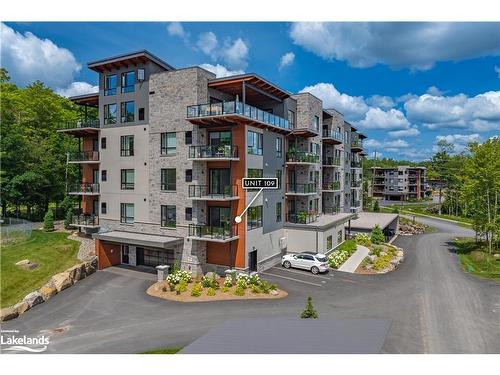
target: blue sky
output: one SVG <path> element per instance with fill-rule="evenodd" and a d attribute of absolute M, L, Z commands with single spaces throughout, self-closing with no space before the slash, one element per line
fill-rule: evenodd
<path fill-rule="evenodd" d="M 40 79 L 63 95 L 78 94 L 95 89 L 97 75 L 86 68 L 87 61 L 146 48 L 175 67 L 200 65 L 221 75 L 244 72 L 255 72 L 292 92 L 309 91 L 322 99 L 327 107 L 334 107 L 369 137 L 365 146 L 370 154 L 377 149 L 379 155 L 401 159 L 422 160 L 431 156 L 439 139 L 445 139 L 455 144 L 457 152 L 463 150 L 469 140 L 481 141 L 500 133 L 500 23 L 492 23 L 219 23 L 8 23 L 2 24 L 2 65 L 8 69 L 14 82 L 21 85 Z"/>

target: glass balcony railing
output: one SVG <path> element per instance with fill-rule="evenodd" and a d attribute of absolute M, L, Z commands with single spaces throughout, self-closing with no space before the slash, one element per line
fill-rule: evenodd
<path fill-rule="evenodd" d="M 351 167 L 354 168 L 361 168 L 362 166 L 362 165 L 361 161 L 352 160 L 351 163 Z"/>
<path fill-rule="evenodd" d="M 285 119 L 239 101 L 229 101 L 225 102 L 207 104 L 193 105 L 187 107 L 187 118 L 206 117 L 223 115 L 236 114 L 273 126 L 288 130 L 290 129 L 288 120 Z"/>
<path fill-rule="evenodd" d="M 190 198 L 195 198 L 218 199 L 226 199 L 233 198 L 238 196 L 238 192 L 237 185 L 231 185 L 218 187 L 214 187 L 206 185 L 188 185 L 188 194 Z"/>
<path fill-rule="evenodd" d="M 71 162 L 98 162 L 99 160 L 99 151 L 79 151 L 75 152 L 69 152 L 68 155 L 68 161 Z"/>
<path fill-rule="evenodd" d="M 221 145 L 209 145 L 205 146 L 189 146 L 189 158 L 194 159 L 205 159 L 218 158 L 222 159 L 227 158 L 238 158 L 238 150 L 237 146 Z"/>
<path fill-rule="evenodd" d="M 300 224 L 307 224 L 315 222 L 318 220 L 319 216 L 317 212 L 311 211 L 301 211 L 303 212 L 293 213 L 288 213 L 287 216 L 287 220 L 289 223 Z"/>
<path fill-rule="evenodd" d="M 351 203 L 351 207 L 360 207 L 360 200 L 352 200 Z"/>
<path fill-rule="evenodd" d="M 309 194 L 316 193 L 317 191 L 317 187 L 316 183 L 308 183 L 304 184 L 296 183 L 288 183 L 287 186 L 287 193 L 304 194 Z"/>
<path fill-rule="evenodd" d="M 323 129 L 323 138 L 330 138 L 335 140 L 341 143 L 343 142 L 343 137 L 341 133 L 337 131 L 328 129 Z"/>
<path fill-rule="evenodd" d="M 99 225 L 99 219 L 97 215 L 94 215 L 82 214 L 80 215 L 74 215 L 72 218 L 72 225 L 77 226 L 84 226 L 95 227 Z"/>
<path fill-rule="evenodd" d="M 322 184 L 322 189 L 325 190 L 331 190 L 335 191 L 336 190 L 340 190 L 340 181 L 336 181 L 332 182 L 326 182 Z"/>
<path fill-rule="evenodd" d="M 211 240 L 209 239 L 220 240 L 224 240 L 229 239 L 238 235 L 237 225 L 231 225 L 227 224 L 219 226 L 213 226 L 201 224 L 189 224 L 188 231 L 189 237 L 193 237 L 197 238 Z"/>
<path fill-rule="evenodd" d="M 288 151 L 287 156 L 287 162 L 291 162 L 310 163 L 318 163 L 319 161 L 319 155 L 307 152 L 297 151 Z"/>
<path fill-rule="evenodd" d="M 356 187 L 361 187 L 362 181 L 363 180 L 351 180 L 351 187 L 358 188 Z"/>
<path fill-rule="evenodd" d="M 72 129 L 90 128 L 94 128 L 96 129 L 100 128 L 100 124 L 99 119 L 78 119 L 80 120 L 68 121 L 67 121 L 61 124 L 63 129 L 67 130 Z"/>
<path fill-rule="evenodd" d="M 323 165 L 334 166 L 338 166 L 339 168 L 341 164 L 341 160 L 340 157 L 324 157 L 323 160 Z"/>
<path fill-rule="evenodd" d="M 362 148 L 362 141 L 358 139 L 359 140 L 353 140 L 351 143 L 351 148 L 363 149 Z"/>
<path fill-rule="evenodd" d="M 73 184 L 68 187 L 68 193 L 71 194 L 98 194 L 99 192 L 99 183 L 76 183 L 78 184 Z"/>

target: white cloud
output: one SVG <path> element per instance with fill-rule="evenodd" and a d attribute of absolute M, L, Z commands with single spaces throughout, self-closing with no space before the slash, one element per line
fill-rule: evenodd
<path fill-rule="evenodd" d="M 398 130 L 404 130 L 410 128 L 410 124 L 403 113 L 398 110 L 393 108 L 387 111 L 383 111 L 382 109 L 378 108 L 371 107 L 367 112 L 364 119 L 355 123 L 359 126 L 364 129 L 375 129 Z"/>
<path fill-rule="evenodd" d="M 65 88 L 59 89 L 56 90 L 56 93 L 62 96 L 67 97 L 75 96 L 93 93 L 97 93 L 99 91 L 99 87 L 96 85 L 92 85 L 86 82 L 74 82 Z"/>
<path fill-rule="evenodd" d="M 417 136 L 421 133 L 420 132 L 417 127 L 409 127 L 411 128 L 400 130 L 390 131 L 388 132 L 389 136 L 393 138 L 406 137 L 412 137 Z"/>
<path fill-rule="evenodd" d="M 167 30 L 170 36 L 173 36 L 178 37 L 186 41 L 188 40 L 189 35 L 184 29 L 181 23 L 179 22 L 172 22 L 167 25 Z"/>
<path fill-rule="evenodd" d="M 308 92 L 314 95 L 323 101 L 324 108 L 333 108 L 342 113 L 348 120 L 355 121 L 363 118 L 369 108 L 362 96 L 352 96 L 338 91 L 332 83 L 318 83 L 317 84 L 303 88 L 300 92 Z"/>
<path fill-rule="evenodd" d="M 500 79 L 500 68 L 499 66 L 495 66 L 494 69 Z"/>
<path fill-rule="evenodd" d="M 214 65 L 205 63 L 207 64 L 201 64 L 200 67 L 209 71 L 215 74 L 217 78 L 225 77 L 235 75 L 242 74 L 245 72 L 242 70 L 228 70 L 225 66 L 218 64 Z"/>
<path fill-rule="evenodd" d="M 433 22 L 421 23 L 413 22 L 409 23 L 399 22 L 381 23 L 351 22 L 321 23 L 300 22 L 291 24 L 290 35 L 294 43 L 316 54 L 325 59 L 346 61 L 350 66 L 362 68 L 370 67 L 379 64 L 383 64 L 398 68 L 407 67 L 412 69 L 425 70 L 432 68 L 437 61 L 458 61 L 466 59 L 487 56 L 497 56 L 500 52 L 500 23 L 463 23 L 455 22 L 451 23 Z"/>
<path fill-rule="evenodd" d="M 394 100 L 391 97 L 387 96 L 378 95 L 374 95 L 366 99 L 366 101 L 369 105 L 380 108 L 386 110 L 393 108 L 396 104 Z"/>
<path fill-rule="evenodd" d="M 81 70 L 81 66 L 77 61 L 72 52 L 64 48 L 58 46 L 48 39 L 41 39 L 30 32 L 22 34 L 13 30 L 13 29 L 1 22 L 0 27 L 2 43 L 1 54 L 2 66 L 8 70 L 13 82 L 19 85 L 25 85 L 37 80 L 43 81 L 48 87 L 57 88 L 65 87 L 72 82 L 75 75 Z"/>
<path fill-rule="evenodd" d="M 220 56 L 229 68 L 234 69 L 245 69 L 248 64 L 247 60 L 249 51 L 248 47 L 242 39 L 240 38 L 233 41 L 227 39 L 224 46 L 220 52 Z"/>
<path fill-rule="evenodd" d="M 198 36 L 198 40 L 196 44 L 199 49 L 205 54 L 210 56 L 215 59 L 217 57 L 213 54 L 218 44 L 217 36 L 212 32 L 204 32 L 206 33 L 202 33 Z"/>
<path fill-rule="evenodd" d="M 296 55 L 292 52 L 287 52 L 281 57 L 279 66 L 279 70 L 283 69 L 285 67 L 290 65 L 294 62 L 295 56 Z"/>
<path fill-rule="evenodd" d="M 434 96 L 441 96 L 445 93 L 443 92 L 435 86 L 428 87 L 427 94 Z"/>
<path fill-rule="evenodd" d="M 479 134 L 475 133 L 476 134 L 459 134 L 439 135 L 435 137 L 436 145 L 439 141 L 443 140 L 454 145 L 453 153 L 459 153 L 465 150 L 470 142 L 478 142 L 482 139 Z M 438 151 L 438 148 L 435 144 L 433 147 L 433 151 L 436 152 Z"/>

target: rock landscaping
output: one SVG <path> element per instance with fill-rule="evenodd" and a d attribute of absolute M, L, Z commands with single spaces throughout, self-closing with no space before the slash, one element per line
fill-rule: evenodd
<path fill-rule="evenodd" d="M 39 289 L 28 294 L 18 304 L 1 309 L 0 314 L 0 321 L 4 321 L 13 319 L 35 306 L 44 302 L 56 294 L 69 287 L 80 280 L 95 272 L 97 268 L 97 258 L 95 257 L 87 261 L 73 266 L 65 271 L 52 276 L 48 282 Z"/>
<path fill-rule="evenodd" d="M 260 279 L 257 273 L 250 275 L 235 272 L 226 274 L 226 277 L 221 277 L 217 274 L 209 271 L 204 277 L 194 279 L 190 272 L 181 270 L 174 270 L 165 281 L 156 283 L 147 289 L 147 294 L 152 296 L 174 301 L 185 302 L 199 302 L 229 300 L 254 299 L 273 299 L 286 297 L 288 295 L 285 291 L 278 289 L 276 285 Z"/>
<path fill-rule="evenodd" d="M 426 225 L 416 222 L 414 222 L 406 218 L 400 216 L 399 220 L 399 224 L 398 233 L 401 235 L 413 235 L 422 234 L 428 231 L 430 227 Z"/>
<path fill-rule="evenodd" d="M 34 263 L 33 263 L 28 259 L 24 259 L 14 264 L 17 266 L 23 269 L 32 270 L 38 267 L 38 264 Z"/>

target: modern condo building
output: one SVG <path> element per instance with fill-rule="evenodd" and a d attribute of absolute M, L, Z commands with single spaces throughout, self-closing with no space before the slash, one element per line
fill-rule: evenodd
<path fill-rule="evenodd" d="M 373 185 L 372 189 L 374 197 L 380 197 L 386 200 L 391 200 L 404 201 L 410 199 L 420 199 L 425 198 L 425 192 L 427 188 L 426 177 L 426 167 L 421 167 L 400 166 L 392 168 L 382 168 L 376 167 L 372 168 L 373 178 Z"/>
<path fill-rule="evenodd" d="M 252 271 L 265 269 L 276 263 L 285 252 L 310 251 L 327 252 L 345 239 L 345 225 L 362 207 L 362 135 L 335 110 L 324 110 L 322 101 L 309 93 L 292 94 L 255 74 L 246 74 L 221 78 L 199 67 L 176 69 L 147 51 L 140 51 L 88 63 L 88 67 L 99 74 L 99 93 L 70 98 L 75 104 L 98 108 L 98 119 L 87 116 L 59 131 L 79 138 L 79 152 L 68 155 L 68 162 L 80 164 L 81 180 L 71 186 L 69 193 L 81 196 L 80 214 L 74 216 L 73 225 L 96 239 L 96 251 L 101 269 L 116 264 L 153 266 L 178 262 L 182 268 L 198 273 L 213 270 L 221 272 L 229 267 Z M 278 190 L 265 190 L 257 198 L 238 225 L 234 220 L 258 192 L 243 189 L 241 183 L 243 177 L 277 177 L 279 182 Z"/>

